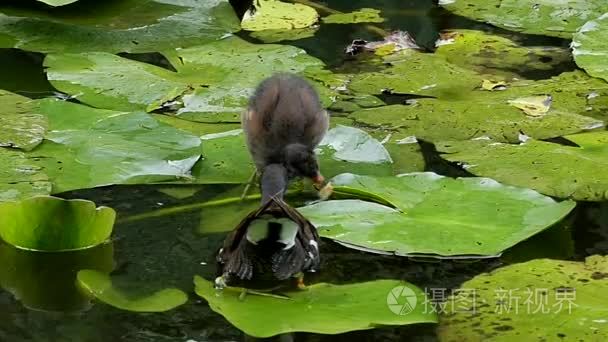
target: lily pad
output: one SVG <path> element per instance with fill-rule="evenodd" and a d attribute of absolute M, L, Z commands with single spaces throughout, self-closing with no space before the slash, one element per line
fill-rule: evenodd
<path fill-rule="evenodd" d="M 174 114 L 183 119 L 205 122 L 240 122 L 240 115 L 259 82 L 276 72 L 308 73 L 312 76 L 321 73 L 324 63 L 295 47 L 269 44 L 251 44 L 237 37 L 231 37 L 201 46 L 164 52 L 172 61 L 177 73 L 144 63 L 130 60 L 106 53 L 62 54 L 49 55 L 45 60 L 49 80 L 58 89 L 78 98 L 82 102 L 99 108 L 119 110 L 158 110 L 168 114 Z M 332 103 L 336 92 L 313 80 L 313 84 L 319 92 L 323 103 L 328 106 Z M 324 76 L 334 77 L 332 73 L 325 71 Z"/>
<path fill-rule="evenodd" d="M 608 84 L 600 80 L 595 80 L 579 72 L 563 74 L 550 80 L 538 81 L 520 81 L 512 83 L 506 90 L 491 92 L 479 89 L 470 93 L 466 99 L 452 100 L 440 99 L 418 99 L 410 105 L 393 105 L 356 111 L 349 116 L 358 123 L 371 127 L 385 128 L 400 131 L 402 135 L 415 137 L 434 142 L 445 140 L 462 140 L 489 137 L 497 141 L 517 142 L 520 133 L 539 139 L 551 138 L 606 126 L 604 122 L 587 116 L 592 115 L 601 118 L 606 117 L 605 111 L 608 107 Z M 536 95 L 545 93 L 544 98 L 551 94 L 551 106 L 542 117 L 529 116 L 508 102 Z M 593 94 L 596 98 L 588 98 Z"/>
<path fill-rule="evenodd" d="M 8 202 L 0 203 L 0 236 L 6 242 L 23 249 L 42 251 L 60 251 L 84 249 L 98 245 L 106 241 L 111 234 L 116 214 L 114 210 L 108 207 L 95 207 L 95 203 L 85 200 L 67 200 L 50 196 L 36 196 L 17 202 Z"/>
<path fill-rule="evenodd" d="M 321 283 L 308 286 L 306 290 L 297 290 L 286 293 L 284 298 L 273 297 L 249 292 L 243 299 L 239 298 L 241 292 L 234 288 L 227 288 L 221 291 L 214 289 L 213 283 L 197 276 L 194 280 L 196 293 L 209 302 L 211 309 L 222 315 L 235 326 L 249 335 L 262 338 L 290 332 L 308 332 L 326 334 L 336 334 L 359 330 L 370 329 L 380 326 L 403 325 L 419 323 L 435 323 L 437 318 L 434 314 L 426 313 L 422 304 L 426 299 L 425 293 L 413 285 L 399 280 L 382 280 L 344 285 Z"/>
<path fill-rule="evenodd" d="M 585 262 L 580 262 L 540 259 L 504 267 L 490 273 L 480 275 L 462 284 L 456 295 L 447 298 L 447 302 L 466 306 L 466 310 L 450 310 L 441 317 L 441 323 L 438 330 L 439 340 L 443 342 L 454 341 L 474 341 L 489 340 L 498 342 L 518 340 L 525 341 L 551 339 L 573 338 L 583 341 L 603 341 L 608 339 L 608 333 L 605 328 L 608 297 L 599 295 L 608 291 L 608 283 L 605 279 L 608 271 L 608 257 L 596 255 L 587 258 Z"/>
<path fill-rule="evenodd" d="M 192 171 L 197 183 L 206 184 L 223 184 L 236 183 L 241 184 L 247 182 L 255 170 L 254 166 L 246 146 L 245 139 L 242 129 L 238 129 L 220 133 L 208 134 L 200 137 L 203 141 L 202 160 L 196 164 Z"/>
<path fill-rule="evenodd" d="M 437 144 L 438 151 L 443 152 L 442 157 L 448 160 L 463 163 L 467 171 L 476 175 L 490 177 L 507 184 L 531 188 L 550 196 L 589 201 L 604 201 L 608 199 L 608 174 L 599 171 L 608 167 L 608 131 L 600 131 L 566 136 L 564 137 L 578 145 L 574 147 L 536 140 L 530 140 L 518 145 L 506 144 L 489 141 L 453 141 Z"/>
<path fill-rule="evenodd" d="M 333 180 L 334 192 L 354 195 L 360 198 L 371 199 L 378 203 L 355 200 L 335 200 L 318 203 L 297 209 L 317 227 L 321 236 L 336 240 L 349 246 L 375 252 L 410 256 L 421 255 L 448 257 L 483 257 L 499 255 L 502 251 L 558 222 L 574 208 L 575 203 L 571 201 L 557 202 L 532 190 L 503 185 L 489 178 L 446 178 L 433 172 L 404 174 L 396 177 L 376 177 L 347 174 L 338 175 Z"/>
<path fill-rule="evenodd" d="M 439 4 L 450 11 L 458 15 L 485 22 L 505 29 L 532 34 L 538 34 L 566 38 L 570 38 L 575 31 L 587 21 L 592 19 L 603 13 L 608 11 L 608 4 L 602 0 L 576 0 L 572 1 L 528 0 L 492 0 L 486 1 L 464 0 L 440 0 Z"/>
<path fill-rule="evenodd" d="M 608 81 L 608 67 L 605 62 L 608 56 L 608 48 L 606 45 L 606 40 L 608 36 L 606 32 L 608 25 L 608 13 L 606 13 L 598 18 L 587 22 L 574 34 L 572 44 L 573 51 L 572 52 L 577 65 L 586 70 L 588 74 Z M 606 10 L 608 11 L 608 5 Z"/>
<path fill-rule="evenodd" d="M 98 109 L 71 103 L 48 99 L 41 101 L 41 110 L 49 119 L 49 132 L 44 143 L 31 153 L 31 157 L 42 167 L 52 180 L 54 193 L 113 184 L 138 184 L 191 178 L 190 170 L 200 157 L 201 151 L 201 140 L 197 137 L 159 122 L 144 112 L 120 112 Z"/>
<path fill-rule="evenodd" d="M 392 164 L 393 162 L 389 153 L 383 145 L 364 131 L 357 128 L 341 125 L 337 125 L 336 127 L 329 130 L 326 135 L 317 148 L 322 172 L 327 178 L 343 172 L 356 170 L 355 172 L 362 174 L 387 175 L 392 174 Z"/>
<path fill-rule="evenodd" d="M 78 272 L 77 279 L 79 285 L 88 292 L 101 301 L 114 307 L 124 310 L 136 312 L 164 312 L 186 303 L 188 297 L 183 291 L 173 288 L 164 289 L 147 296 L 134 295 L 126 293 L 113 286 L 112 281 L 108 275 L 98 271 L 92 270 L 82 270 Z"/>
<path fill-rule="evenodd" d="M 375 9 L 371 8 L 363 8 L 354 12 L 346 13 L 340 13 L 332 14 L 322 18 L 322 21 L 326 24 L 345 24 L 368 23 L 379 23 L 384 22 L 384 18 L 380 17 L 380 10 Z"/>
<path fill-rule="evenodd" d="M 563 47 L 541 46 L 523 46 L 508 38 L 493 34 L 489 34 L 482 31 L 460 30 L 444 32 L 435 53 L 445 57 L 448 62 L 464 68 L 476 71 L 477 73 L 491 75 L 495 78 L 510 78 L 515 77 L 526 78 L 532 75 L 545 74 L 565 63 L 570 63 L 572 57 L 569 50 Z"/>
<path fill-rule="evenodd" d="M 79 0 L 37 0 L 39 1 L 47 4 L 53 6 L 62 6 L 70 4 L 75 2 Z"/>
<path fill-rule="evenodd" d="M 318 26 L 314 26 L 298 29 L 289 29 L 291 30 L 277 29 L 269 30 L 255 31 L 251 33 L 251 37 L 258 39 L 265 43 L 274 43 L 282 41 L 291 41 L 303 39 L 307 38 L 314 37 L 319 28 Z"/>
<path fill-rule="evenodd" d="M 4 166 L 0 170 L 0 202 L 18 200 L 37 195 L 47 195 L 51 193 L 52 184 L 40 166 L 37 166 L 34 161 L 28 158 L 26 154 L 21 152 L 4 148 L 0 148 L 0 164 Z"/>
<path fill-rule="evenodd" d="M 257 0 L 253 8 L 245 13 L 241 23 L 242 30 L 251 31 L 274 30 L 283 29 L 281 30 L 299 29 L 309 27 L 317 22 L 319 16 L 315 9 L 303 4 L 282 2 L 278 0 Z"/>
<path fill-rule="evenodd" d="M 12 7 L 0 6 L 0 42 L 1 47 L 18 47 L 25 50 L 45 52 L 49 53 L 94 51 L 117 52 L 153 52 L 166 49 L 196 45 L 214 41 L 226 35 L 239 30 L 238 20 L 228 0 L 193 1 L 189 0 L 124 0 L 109 2 L 101 2 L 92 7 L 89 3 L 79 2 L 70 6 L 57 8 L 52 11 L 16 9 Z"/>
<path fill-rule="evenodd" d="M 25 97 L 6 91 L 0 89 L 0 146 L 17 148 L 28 151 L 34 148 L 42 141 L 47 126 L 45 115 L 39 114 L 35 102 Z"/>

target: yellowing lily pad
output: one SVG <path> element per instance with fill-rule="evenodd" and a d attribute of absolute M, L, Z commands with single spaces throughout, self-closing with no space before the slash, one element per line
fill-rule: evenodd
<path fill-rule="evenodd" d="M 605 328 L 608 297 L 601 295 L 608 292 L 608 260 L 607 256 L 593 255 L 582 262 L 542 259 L 507 266 L 486 274 L 482 274 L 462 284 L 455 294 L 446 299 L 449 308 L 441 318 L 441 323 L 438 330 L 439 340 L 443 342 L 478 341 L 489 341 L 504 342 L 517 340 L 521 341 L 574 339 L 582 341 L 603 341 L 608 339 L 608 332 Z"/>
<path fill-rule="evenodd" d="M 518 98 L 513 100 L 508 100 L 509 104 L 518 108 L 522 110 L 525 114 L 530 116 L 537 117 L 545 115 L 550 109 L 552 101 L 552 95 L 537 95 L 539 96 L 534 96 Z"/>
<path fill-rule="evenodd" d="M 124 310 L 136 312 L 162 312 L 170 310 L 185 303 L 188 298 L 184 292 L 178 289 L 170 288 L 161 290 L 146 296 L 130 294 L 116 288 L 108 275 L 94 270 L 82 270 L 78 272 L 77 279 L 78 283 L 82 288 L 101 301 L 114 307 Z"/>
<path fill-rule="evenodd" d="M 0 203 L 0 237 L 5 241 L 19 248 L 40 251 L 60 251 L 84 249 L 95 246 L 107 241 L 112 231 L 116 214 L 114 210 L 108 207 L 96 207 L 94 202 L 83 200 L 67 200 L 50 196 L 36 196 L 17 202 L 8 202 Z"/>
<path fill-rule="evenodd" d="M 241 25 L 242 29 L 249 31 L 259 31 L 273 29 L 281 29 L 286 30 L 310 27 L 318 21 L 318 14 L 314 8 L 301 4 L 295 3 L 287 3 L 276 0 L 256 0 L 253 9 L 245 13 Z"/>
<path fill-rule="evenodd" d="M 308 332 L 326 334 L 336 334 L 359 330 L 370 329 L 380 326 L 391 326 L 421 323 L 437 323 L 435 314 L 425 312 L 423 304 L 426 298 L 425 293 L 413 285 L 399 280 L 381 280 L 343 285 L 337 285 L 322 283 L 308 286 L 306 290 L 294 290 L 282 294 L 283 298 L 252 293 L 245 294 L 243 299 L 240 289 L 232 288 L 216 290 L 212 282 L 196 276 L 194 280 L 196 293 L 208 302 L 212 310 L 222 315 L 232 324 L 249 335 L 262 338 L 290 332 Z"/>
<path fill-rule="evenodd" d="M 354 12 L 346 13 L 340 13 L 332 14 L 322 18 L 322 21 L 327 24 L 345 24 L 368 23 L 379 23 L 384 22 L 384 18 L 380 17 L 380 10 L 375 9 L 371 8 L 363 8 Z"/>

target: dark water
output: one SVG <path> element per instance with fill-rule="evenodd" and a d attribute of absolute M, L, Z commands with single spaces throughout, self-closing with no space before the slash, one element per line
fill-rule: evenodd
<path fill-rule="evenodd" d="M 115 186 L 63 194 L 67 198 L 85 198 L 116 209 L 119 216 L 111 243 L 88 251 L 58 254 L 31 253 L 18 250 L 0 243 L 0 280 L 4 290 L 0 290 L 0 341 L 230 341 L 255 340 L 244 335 L 219 315 L 212 312 L 204 301 L 193 293 L 193 275 L 198 274 L 211 280 L 214 275 L 213 256 L 227 231 L 247 208 L 234 207 L 234 212 L 215 212 L 215 208 L 195 209 L 174 214 L 126 222 L 125 218 L 163 208 L 200 203 L 240 191 L 240 187 L 208 186 L 195 187 L 196 194 L 180 201 L 160 191 L 165 186 Z M 608 203 L 579 203 L 576 209 L 559 224 L 505 252 L 501 258 L 481 261 L 430 261 L 369 254 L 348 249 L 328 241 L 323 244 L 323 270 L 313 281 L 344 283 L 385 278 L 406 280 L 422 288 L 439 288 L 452 289 L 478 274 L 506 264 L 546 257 L 581 261 L 587 254 L 608 254 Z M 422 46 L 431 47 L 440 30 L 446 28 L 475 28 L 515 37 L 524 44 L 537 45 L 566 46 L 563 40 L 537 36 L 517 35 L 451 15 L 435 7 L 432 1 L 345 1 L 335 0 L 323 2 L 329 7 L 343 11 L 366 7 L 380 8 L 389 21 L 378 25 L 386 29 L 398 29 L 410 31 Z M 188 292 L 189 302 L 169 312 L 156 314 L 139 314 L 120 310 L 92 301 L 77 290 L 74 283 L 75 272 L 84 268 L 108 271 L 119 285 L 137 284 L 137 291 L 142 292 L 173 286 Z M 54 89 L 44 79 L 41 55 L 0 48 L 0 87 L 32 98 L 52 95 Z M 291 43 L 303 48 L 336 69 L 346 62 L 342 49 L 353 40 L 360 38 L 373 40 L 378 38 L 362 25 L 328 25 L 322 27 L 315 37 Z M 298 333 L 275 339 L 306 341 L 435 341 L 434 325 L 416 325 L 406 327 L 377 329 L 332 336 Z M 431 144 L 422 144 L 427 170 L 453 176 L 466 174 L 438 157 Z M 534 77 L 548 77 L 575 67 L 570 64 Z M 134 58 L 155 61 L 156 56 L 130 56 Z M 306 197 L 295 199 L 305 201 Z"/>

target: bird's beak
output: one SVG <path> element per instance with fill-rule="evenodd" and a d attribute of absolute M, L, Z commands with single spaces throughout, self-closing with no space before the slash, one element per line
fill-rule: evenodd
<path fill-rule="evenodd" d="M 312 180 L 316 188 L 318 188 L 318 189 L 322 187 L 325 180 L 323 176 L 319 173 L 317 173 L 313 178 L 312 176 Z"/>

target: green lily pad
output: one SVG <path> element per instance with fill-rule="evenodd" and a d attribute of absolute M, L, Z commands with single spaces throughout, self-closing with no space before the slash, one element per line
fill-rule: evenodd
<path fill-rule="evenodd" d="M 31 158 L 35 158 L 37 165 L 42 166 L 53 182 L 53 193 L 112 184 L 136 184 L 192 178 L 190 170 L 200 157 L 201 151 L 201 140 L 197 137 L 159 122 L 144 112 L 120 112 L 97 109 L 76 104 L 49 99 L 41 101 L 41 110 L 49 119 L 49 132 L 44 143 L 31 153 Z"/>
<path fill-rule="evenodd" d="M 75 2 L 79 0 L 36 0 L 45 3 L 52 6 L 62 6 L 70 4 Z"/>
<path fill-rule="evenodd" d="M 352 194 L 365 199 L 371 199 L 382 204 L 356 200 L 335 200 L 318 203 L 297 209 L 316 226 L 321 236 L 336 240 L 349 246 L 375 252 L 410 256 L 419 255 L 450 257 L 473 256 L 477 257 L 496 256 L 506 249 L 549 227 L 560 220 L 574 208 L 575 202 L 567 201 L 559 203 L 532 190 L 503 185 L 489 178 L 446 178 L 433 172 L 404 174 L 396 177 L 378 177 L 344 174 L 336 176 L 332 181 L 336 193 Z"/>
<path fill-rule="evenodd" d="M 595 80 L 579 72 L 563 74 L 550 80 L 538 81 L 520 81 L 512 83 L 506 90 L 492 92 L 479 89 L 470 93 L 466 99 L 459 100 L 431 99 L 418 99 L 410 105 L 395 105 L 359 110 L 348 116 L 357 122 L 370 127 L 397 129 L 405 136 L 414 136 L 421 139 L 434 142 L 445 140 L 462 140 L 489 137 L 498 141 L 517 142 L 521 133 L 540 140 L 602 127 L 605 122 L 586 116 L 591 115 L 601 118 L 606 116 L 605 111 L 608 107 L 608 84 L 600 80 Z M 551 106 L 542 118 L 527 115 L 521 110 L 513 106 L 508 102 L 536 94 L 550 94 L 552 98 Z M 599 98 L 590 103 L 589 97 L 593 94 Z"/>
<path fill-rule="evenodd" d="M 541 46 L 523 46 L 510 39 L 496 35 L 489 34 L 482 31 L 460 29 L 445 33 L 435 53 L 445 57 L 448 62 L 481 74 L 487 74 L 496 79 L 517 77 L 521 78 L 538 73 L 547 73 L 561 64 L 571 62 L 571 55 L 569 50 L 561 47 Z"/>
<path fill-rule="evenodd" d="M 47 77 L 51 84 L 58 89 L 75 97 L 82 102 L 99 108 L 117 110 L 145 110 L 150 111 L 159 109 L 164 104 L 179 98 L 185 93 L 192 90 L 188 84 L 179 80 L 175 73 L 160 67 L 144 63 L 129 60 L 112 54 L 100 52 L 92 52 L 83 54 L 50 54 L 45 58 L 44 65 L 47 69 Z"/>
<path fill-rule="evenodd" d="M 288 29 L 290 30 L 279 29 L 256 31 L 251 33 L 251 37 L 258 39 L 265 43 L 274 43 L 282 41 L 291 41 L 303 39 L 307 38 L 314 37 L 319 28 L 318 26 L 314 26 L 298 29 Z"/>
<path fill-rule="evenodd" d="M 276 30 L 280 29 L 285 30 L 305 28 L 314 25 L 318 20 L 318 14 L 314 8 L 302 4 L 294 3 L 287 3 L 276 0 L 257 0 L 253 9 L 245 13 L 241 23 L 242 29 L 249 31 Z"/>
<path fill-rule="evenodd" d="M 36 104 L 31 100 L 25 97 L 6 91 L 0 89 L 0 147 L 10 147 L 22 149 L 28 151 L 34 148 L 42 141 L 47 125 L 45 116 L 38 113 Z"/>
<path fill-rule="evenodd" d="M 465 98 L 467 94 L 477 88 L 484 78 L 473 72 L 447 62 L 443 56 L 418 52 L 410 49 L 395 55 L 391 61 L 392 66 L 378 72 L 366 72 L 355 74 L 348 86 L 350 90 L 356 93 L 375 95 L 379 94 L 384 90 L 402 94 L 413 94 L 438 97 L 452 100 Z"/>
<path fill-rule="evenodd" d="M 337 174 L 349 171 L 363 174 L 386 175 L 392 174 L 392 159 L 389 153 L 383 145 L 364 131 L 357 128 L 340 125 L 329 130 L 326 135 L 317 148 L 317 152 L 322 173 L 328 178 Z"/>
<path fill-rule="evenodd" d="M 136 312 L 164 312 L 186 303 L 188 297 L 183 291 L 173 288 L 164 289 L 147 296 L 134 295 L 126 293 L 113 286 L 112 281 L 108 275 L 98 271 L 92 270 L 82 270 L 78 272 L 77 279 L 79 285 L 88 292 L 99 300 L 111 306 L 124 310 Z"/>
<path fill-rule="evenodd" d="M 0 164 L 4 166 L 0 170 L 0 202 L 18 200 L 37 195 L 47 195 L 51 193 L 52 184 L 40 166 L 35 165 L 35 162 L 27 157 L 27 155 L 21 152 L 4 148 L 0 148 Z"/>
<path fill-rule="evenodd" d="M 12 7 L 0 6 L 0 47 L 18 47 L 25 50 L 45 52 L 49 53 L 94 51 L 117 52 L 153 52 L 166 49 L 196 45 L 214 41 L 226 35 L 239 30 L 238 20 L 228 0 L 199 1 L 183 0 L 121 0 L 123 1 L 101 2 L 92 7 L 89 3 L 79 2 L 70 6 L 57 8 L 52 11 L 16 9 Z"/>
<path fill-rule="evenodd" d="M 259 45 L 249 43 L 237 37 L 231 37 L 201 46 L 166 52 L 178 72 L 169 71 L 159 67 L 119 57 L 108 53 L 96 52 L 80 54 L 55 54 L 47 56 L 45 63 L 49 80 L 58 89 L 78 98 L 82 102 L 100 108 L 118 110 L 160 110 L 164 113 L 173 114 L 183 119 L 204 122 L 240 122 L 240 115 L 258 83 L 275 72 L 307 73 L 320 94 L 323 103 L 328 106 L 336 95 L 334 90 L 327 88 L 323 83 L 314 81 L 314 76 L 319 74 L 332 78 L 333 74 L 323 70 L 324 63 L 295 47 L 269 44 Z"/>
<path fill-rule="evenodd" d="M 579 147 L 568 146 L 536 140 L 530 140 L 518 145 L 506 144 L 489 141 L 453 141 L 437 144 L 438 151 L 443 152 L 442 157 L 447 160 L 462 163 L 467 171 L 476 175 L 490 177 L 507 184 L 531 188 L 550 196 L 589 201 L 603 201 L 608 199 L 608 175 L 604 172 L 597 172 L 608 167 L 608 131 L 602 131 L 565 136 Z"/>
<path fill-rule="evenodd" d="M 332 14 L 322 18 L 322 21 L 326 24 L 345 24 L 368 23 L 379 23 L 384 22 L 384 18 L 380 17 L 380 10 L 375 9 L 371 8 L 363 8 L 354 12 L 346 13 L 340 13 Z"/>
<path fill-rule="evenodd" d="M 85 200 L 67 200 L 50 196 L 36 196 L 17 202 L 8 202 L 0 203 L 0 237 L 6 242 L 23 249 L 42 251 L 60 251 L 84 249 L 98 245 L 106 241 L 111 234 L 116 214 L 114 210 L 108 207 L 95 207 L 95 203 Z"/>
<path fill-rule="evenodd" d="M 371 329 L 379 326 L 402 325 L 421 323 L 435 323 L 437 318 L 434 314 L 426 313 L 422 304 L 426 299 L 425 293 L 413 285 L 399 280 L 382 280 L 344 285 L 321 283 L 308 286 L 306 290 L 297 290 L 286 293 L 284 299 L 255 293 L 248 293 L 243 299 L 239 298 L 241 292 L 235 288 L 229 288 L 219 291 L 213 288 L 213 283 L 195 275 L 195 292 L 209 302 L 211 309 L 222 315 L 235 326 L 249 335 L 262 338 L 290 332 L 309 332 L 325 334 L 336 334 L 358 330 Z"/>
<path fill-rule="evenodd" d="M 580 262 L 540 259 L 501 268 L 490 273 L 480 275 L 462 284 L 456 295 L 447 298 L 448 303 L 464 304 L 467 310 L 449 310 L 442 316 L 438 332 L 439 340 L 443 342 L 454 341 L 508 341 L 556 340 L 572 338 L 582 341 L 603 341 L 608 339 L 608 333 L 605 328 L 608 297 L 601 295 L 608 292 L 608 284 L 606 277 L 608 270 L 608 257 L 596 255 L 587 258 L 585 262 Z"/>
<path fill-rule="evenodd" d="M 602 0 L 547 1 L 529 0 L 492 0 L 486 1 L 464 0 L 440 0 L 439 4 L 450 11 L 458 15 L 485 22 L 506 29 L 525 33 L 570 38 L 575 31 L 586 22 L 603 13 L 608 11 L 608 4 Z"/>
<path fill-rule="evenodd" d="M 203 144 L 202 160 L 196 164 L 192 171 L 197 183 L 206 184 L 220 184 L 233 183 L 242 184 L 247 182 L 255 170 L 255 168 L 246 146 L 245 139 L 242 129 L 238 129 L 220 133 L 209 134 L 201 136 Z"/>
<path fill-rule="evenodd" d="M 578 66 L 586 70 L 588 74 L 608 81 L 608 67 L 605 62 L 608 55 L 608 48 L 606 44 L 607 35 L 606 30 L 608 26 L 608 13 L 605 13 L 597 19 L 589 21 L 582 26 L 574 35 L 572 45 L 573 50 L 572 53 Z M 606 10 L 608 11 L 608 5 Z"/>

